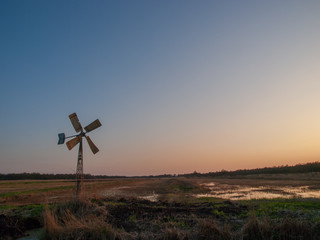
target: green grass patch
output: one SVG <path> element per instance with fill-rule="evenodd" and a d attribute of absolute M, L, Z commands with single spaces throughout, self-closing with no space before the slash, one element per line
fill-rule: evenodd
<path fill-rule="evenodd" d="M 320 201 L 315 199 L 273 199 L 269 200 L 255 200 L 241 201 L 241 204 L 246 205 L 252 210 L 254 211 L 257 216 L 260 216 L 267 215 L 274 218 L 278 217 L 280 212 L 287 211 L 294 212 L 301 211 L 306 212 L 310 212 L 319 211 L 320 209 Z"/>
<path fill-rule="evenodd" d="M 225 217 L 225 213 L 222 211 L 217 210 L 219 209 L 214 209 L 213 212 L 214 215 L 218 217 Z"/>
<path fill-rule="evenodd" d="M 106 205 L 117 206 L 123 206 L 127 204 L 125 202 L 115 201 L 105 201 Z"/>
<path fill-rule="evenodd" d="M 222 204 L 221 206 L 224 204 L 222 203 L 226 200 L 220 198 L 208 197 L 202 197 L 198 198 L 194 197 L 190 199 L 189 198 L 187 203 L 191 204 L 198 203 L 209 203 Z"/>
<path fill-rule="evenodd" d="M 31 204 L 33 205 L 29 205 L 21 206 L 19 209 L 29 212 L 30 216 L 33 217 L 38 217 L 42 216 L 42 214 L 45 208 L 45 204 Z"/>
<path fill-rule="evenodd" d="M 0 207 L 0 211 L 3 210 L 13 210 L 14 212 L 18 212 L 20 216 L 25 217 L 35 217 L 40 218 L 45 208 L 45 204 L 32 204 L 28 205 L 21 206 L 7 205 L 1 205 Z"/>
<path fill-rule="evenodd" d="M 0 182 L 0 185 L 10 185 L 25 184 L 36 184 L 51 183 L 66 182 L 65 180 L 61 181 L 27 181 L 11 182 Z"/>
<path fill-rule="evenodd" d="M 11 197 L 20 195 L 36 193 L 47 192 L 60 190 L 71 189 L 75 186 L 61 186 L 59 187 L 45 188 L 41 189 L 37 189 L 22 191 L 14 192 L 2 193 L 1 192 L 0 197 Z"/>
<path fill-rule="evenodd" d="M 189 192 L 193 190 L 194 188 L 190 186 L 176 185 L 175 185 L 172 187 L 176 190 L 184 192 Z"/>
<path fill-rule="evenodd" d="M 137 219 L 135 214 L 133 214 L 129 216 L 129 221 L 132 222 L 133 222 Z"/>
<path fill-rule="evenodd" d="M 0 205 L 0 210 L 7 210 L 16 209 L 17 207 L 18 206 L 8 205 Z"/>

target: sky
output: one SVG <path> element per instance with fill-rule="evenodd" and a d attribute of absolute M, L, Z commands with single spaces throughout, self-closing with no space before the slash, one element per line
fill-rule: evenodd
<path fill-rule="evenodd" d="M 15 1 L 5 0 L 0 2 L 0 132 L 0 173 L 38 172 L 43 173 L 75 173 L 78 147 L 69 151 L 65 145 L 57 145 L 58 139 L 57 134 L 63 132 L 68 136 L 76 134 L 67 115 L 76 112 L 83 127 L 98 118 L 103 126 L 88 134 L 100 150 L 96 155 L 91 154 L 88 144 L 84 142 L 84 173 L 133 176 L 144 175 L 173 174 L 256 168 L 320 161 L 320 1 L 246 1 L 191 1 L 187 0 L 141 1 L 64 1 Z"/>

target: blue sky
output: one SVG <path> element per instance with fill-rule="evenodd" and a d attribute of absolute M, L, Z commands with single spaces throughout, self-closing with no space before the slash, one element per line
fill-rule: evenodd
<path fill-rule="evenodd" d="M 316 1 L 200 1 L 16 1 L 2 1 L 0 6 L 0 64 L 1 68 L 0 123 L 2 137 L 0 141 L 0 172 L 71 172 L 75 170 L 77 150 L 68 151 L 65 146 L 57 146 L 57 133 L 64 132 L 70 135 L 74 133 L 68 118 L 69 113 L 76 112 L 84 126 L 99 117 L 103 126 L 90 135 L 101 151 L 93 156 L 85 145 L 85 171 L 94 174 L 125 175 L 135 175 L 190 172 L 195 170 L 204 172 L 228 169 L 249 168 L 300 163 L 319 160 L 320 153 L 318 141 L 320 130 L 318 126 L 320 116 L 318 112 L 320 83 L 319 61 L 320 57 L 320 3 Z"/>

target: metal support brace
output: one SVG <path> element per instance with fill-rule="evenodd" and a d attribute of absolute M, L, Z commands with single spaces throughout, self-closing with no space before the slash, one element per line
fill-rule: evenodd
<path fill-rule="evenodd" d="M 82 141 L 82 137 L 79 144 L 78 160 L 77 163 L 76 180 L 76 191 L 75 193 L 77 197 L 79 197 L 84 189 L 83 182 L 84 177 L 83 174 L 83 154 Z"/>

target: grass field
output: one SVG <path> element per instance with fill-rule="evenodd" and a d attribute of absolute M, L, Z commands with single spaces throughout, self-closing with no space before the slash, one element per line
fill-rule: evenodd
<path fill-rule="evenodd" d="M 254 188 L 265 187 L 260 192 L 275 191 L 275 187 L 292 188 L 307 187 L 305 191 L 310 190 L 318 193 L 320 184 L 320 174 L 288 174 L 284 175 L 264 175 L 227 178 L 154 178 L 93 180 L 85 182 L 85 193 L 81 200 L 75 200 L 73 192 L 74 181 L 59 180 L 51 181 L 0 181 L 0 239 L 14 239 L 24 234 L 29 229 L 42 228 L 42 239 L 195 239 L 320 239 L 320 202 L 318 198 L 309 198 L 297 197 L 270 199 L 230 200 L 213 197 L 210 193 L 229 191 L 234 192 L 243 188 Z"/>

